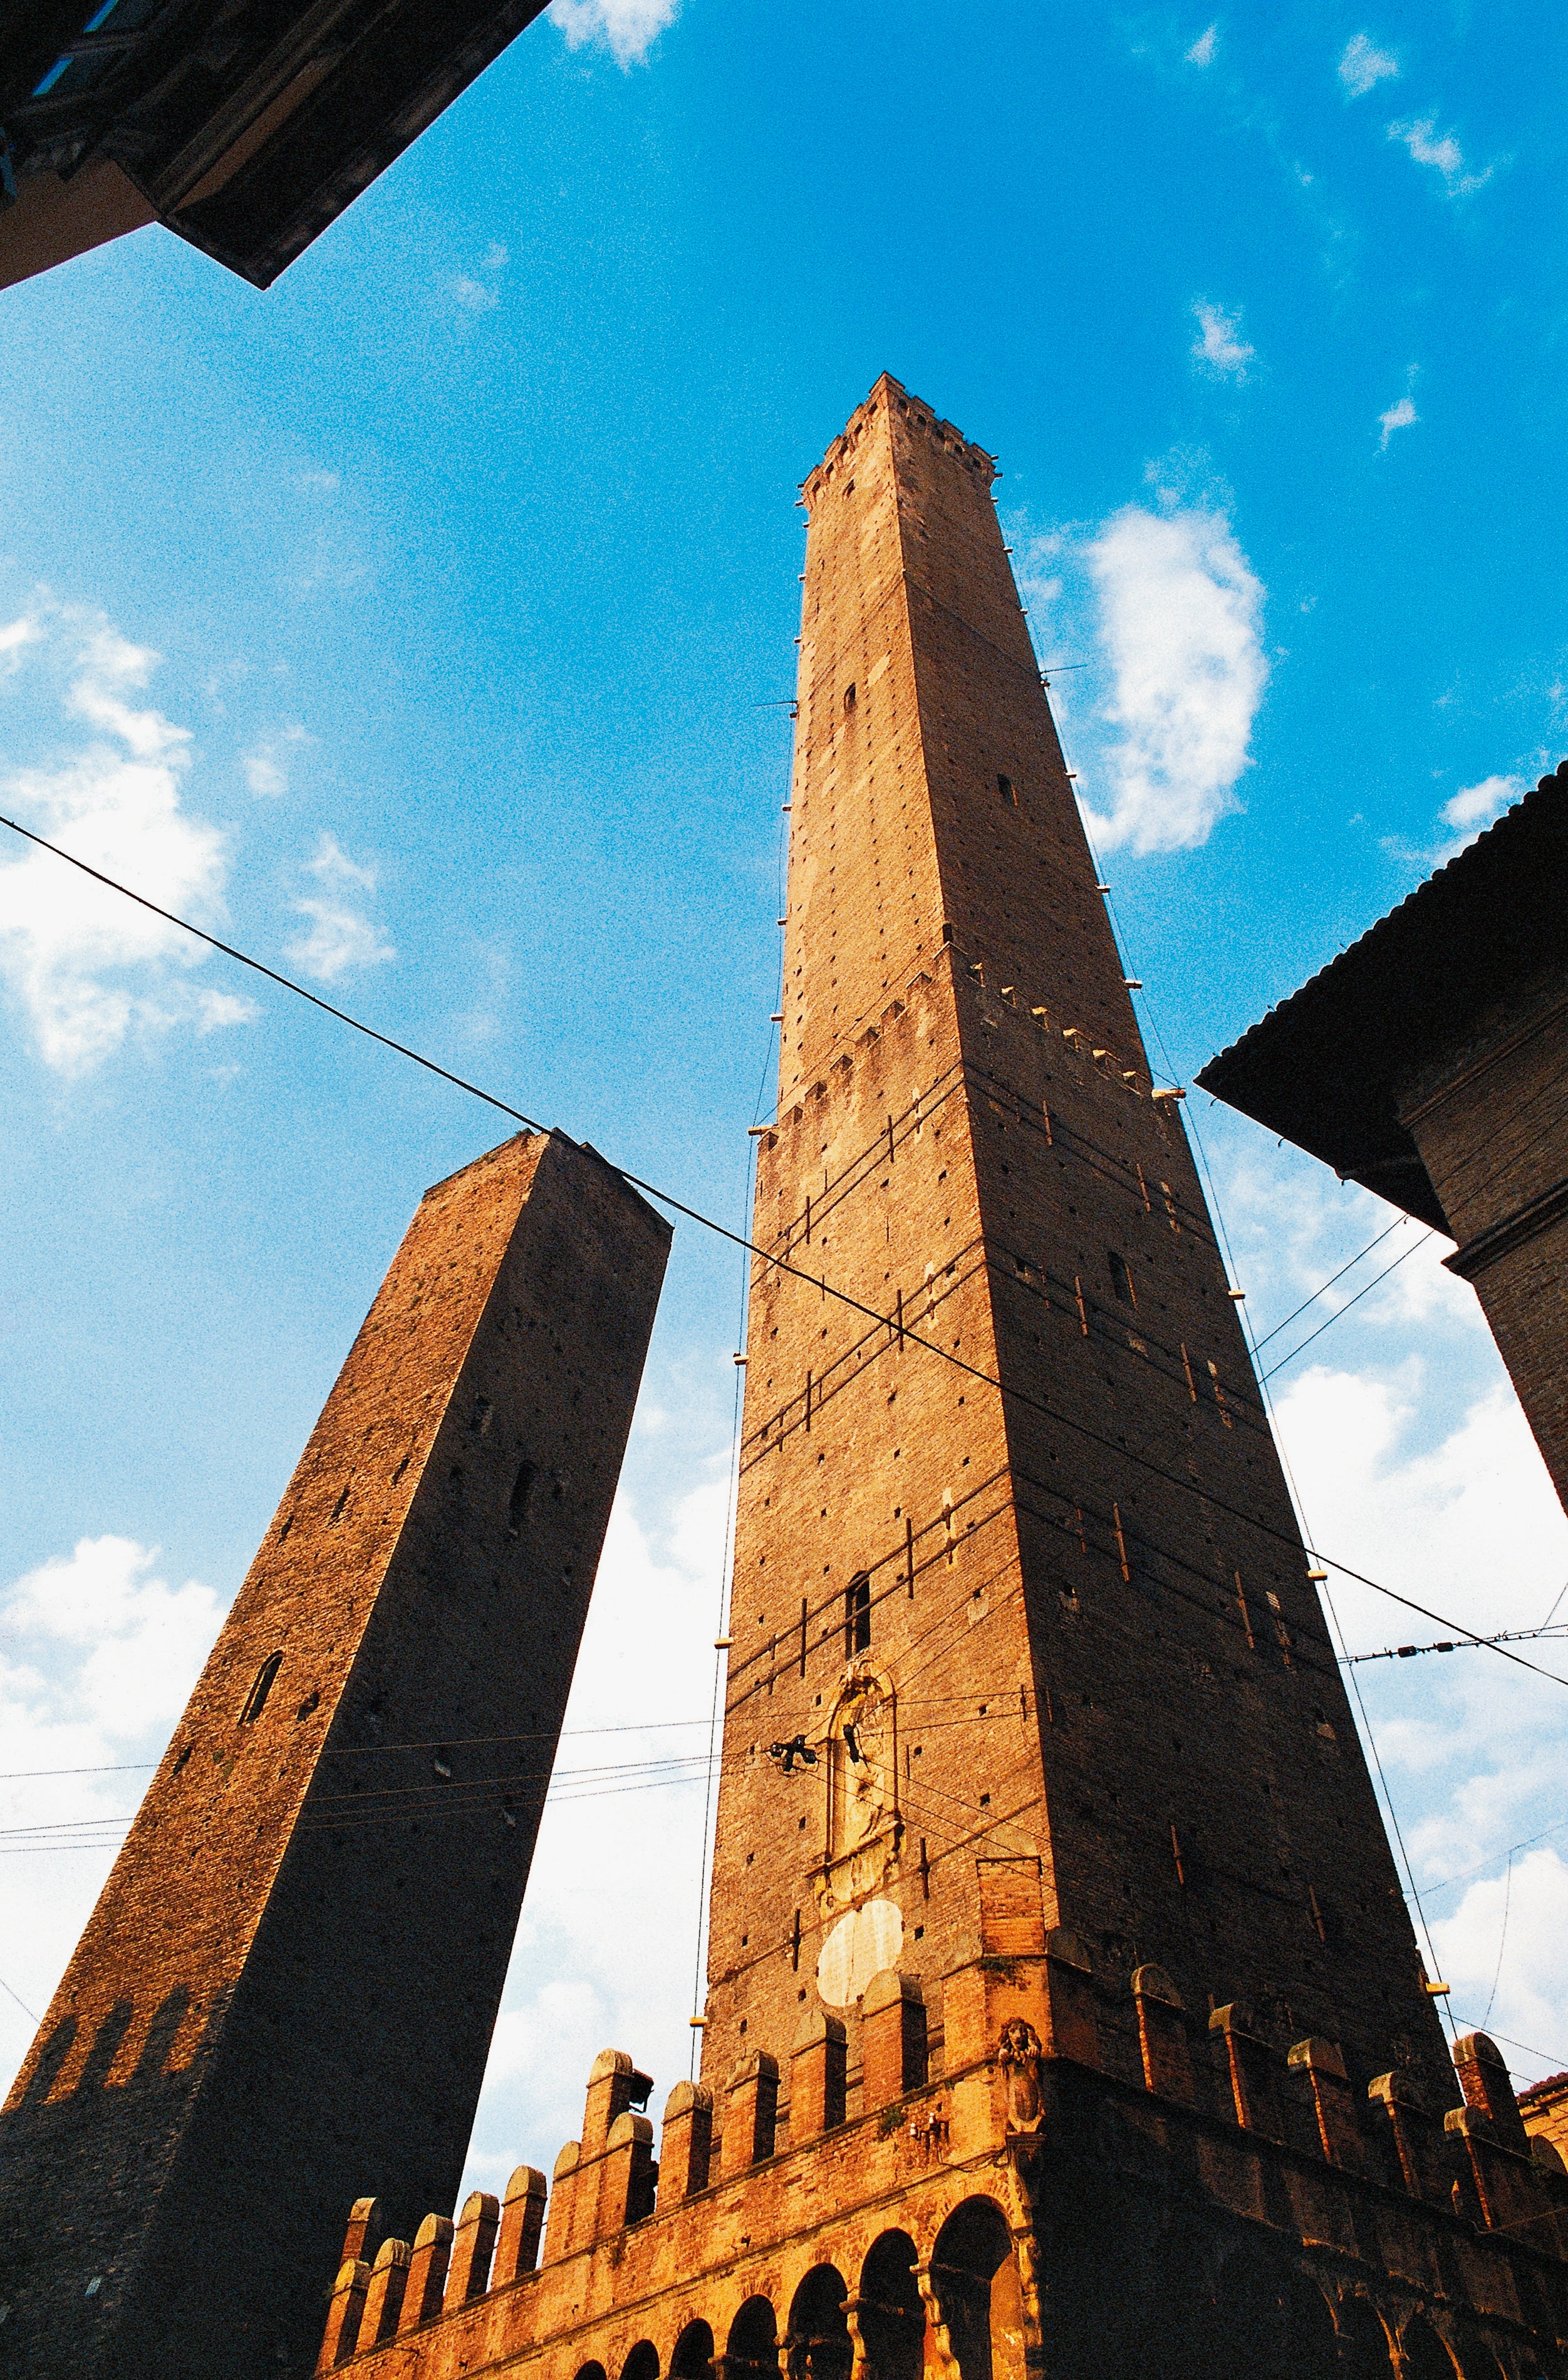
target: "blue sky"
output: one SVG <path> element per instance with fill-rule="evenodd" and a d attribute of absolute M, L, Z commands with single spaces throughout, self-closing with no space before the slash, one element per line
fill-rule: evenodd
<path fill-rule="evenodd" d="M 515 1100 L 738 1223 L 748 1124 L 767 1087 L 801 533 L 796 485 L 884 368 L 1002 457 L 999 504 L 1147 1012 L 1182 1079 L 1568 751 L 1564 398 L 1563 28 L 1539 8 L 1275 6 L 1238 11 L 768 7 L 746 0 L 562 0 L 264 297 L 152 229 L 6 295 L 0 379 L 0 778 L 6 808 Z M 18 1770 L 147 1760 L 165 1735 L 420 1190 L 500 1135 L 484 1111 L 18 849 L 0 854 L 0 1075 L 6 1106 L 3 1708 Z M 1475 1310 L 1428 1243 L 1270 1385 L 1315 1535 L 1343 1559 L 1480 1628 L 1539 1621 L 1568 1574 L 1568 1532 Z M 1563 1694 L 1477 1653 L 1357 1671 L 1460 2014 L 1507 2032 L 1521 2073 L 1568 2064 Z M 605 1794 L 601 1776 L 549 1815 L 475 2147 L 476 2177 L 553 2159 L 595 2049 L 614 2039 L 671 2082 L 684 2070 L 700 1850 L 700 1788 Z M 738 1276 L 732 1252 L 681 1228 L 573 1717 L 581 1727 L 701 1719 L 722 1554 Z M 1260 1336 L 1391 1218 L 1374 1201 L 1192 1100 Z M 41 2010 L 101 1879 L 138 1771 L 12 1781 L 9 1826 L 103 1820 L 79 1847 L 0 1860 L 6 1989 Z M 574 1741 L 577 1767 L 701 1747 L 702 1727 Z M 1416 1624 L 1338 1583 L 1350 1640 L 1397 1644 Z M 1273 1361 L 1411 1238 L 1403 1231 L 1267 1354 Z M 0 1994 L 0 2064 L 22 2055 L 29 2022 Z"/>

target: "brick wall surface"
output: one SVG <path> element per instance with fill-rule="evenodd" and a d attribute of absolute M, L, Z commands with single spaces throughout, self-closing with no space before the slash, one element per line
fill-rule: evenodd
<path fill-rule="evenodd" d="M 427 1194 L 350 1354 L 136 1819 L 4 2113 L 0 2176 L 0 2350 L 30 2374 L 236 2375 L 310 2369 L 349 2197 L 368 2188 L 408 2228 L 456 2189 L 667 1251 L 669 1230 L 599 1159 L 554 1135 L 512 1140 Z M 258 1679 L 277 1660 L 262 1708 L 247 1717 Z"/>
<path fill-rule="evenodd" d="M 1404 1088 L 1399 1115 L 1415 1140 L 1460 1248 L 1450 1263 L 1474 1285 L 1561 1498 L 1568 1505 L 1568 1107 L 1561 1087 L 1568 1062 L 1568 983 L 1558 966 L 1524 984 L 1506 1006 L 1474 1017 L 1464 1034 L 1423 1067 Z"/>
<path fill-rule="evenodd" d="M 1399 2057 L 1453 2090 L 1392 1864 L 1174 1103 L 1157 1099 L 997 525 L 989 457 L 885 380 L 811 479 L 787 917 L 780 1117 L 760 1147 L 755 1236 L 770 1256 L 754 1269 L 703 2075 L 718 2093 L 749 2050 L 788 2057 L 797 2027 L 825 2006 L 848 2024 L 849 2107 L 860 2104 L 859 1997 L 876 1967 L 924 1977 L 931 2041 L 942 2046 L 941 1981 L 970 1947 L 1069 1926 L 1113 1973 L 1158 1960 L 1184 1992 L 1269 2004 L 1285 2030 L 1339 2040 L 1361 2082 Z M 769 1747 L 800 1734 L 820 1756 L 785 1775 Z"/>
<path fill-rule="evenodd" d="M 541 2258 L 455 2259 L 432 2296 L 451 2218 L 372 2247 L 361 2207 L 350 2224 L 317 2371 L 440 2380 L 503 2370 L 547 2380 L 1544 2380 L 1568 2331 L 1568 2172 L 1526 2141 L 1498 2049 L 1478 2034 L 1444 2052 L 1177 1111 L 1152 1087 L 990 503 L 990 458 L 885 379 L 811 478 L 778 1121 L 762 1132 L 702 2074 L 667 2097 L 658 2167 L 631 2054 L 603 2051 L 590 2074 L 581 2136 L 555 2159 Z M 538 2224 L 544 2175 L 518 2168 L 498 2237 Z M 494 2209 L 471 2200 L 456 2237 L 480 2239 Z"/>

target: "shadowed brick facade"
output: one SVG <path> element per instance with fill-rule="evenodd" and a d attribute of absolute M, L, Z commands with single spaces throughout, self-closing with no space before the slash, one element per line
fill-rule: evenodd
<path fill-rule="evenodd" d="M 597 1158 L 558 1135 L 521 1135 L 427 1193 L 352 1350 L 169 1746 L 0 2120 L 0 2366 L 75 2380 L 241 2380 L 310 2367 L 347 2199 L 369 2185 L 405 2228 L 456 2191 L 667 1253 L 669 1228 Z"/>
<path fill-rule="evenodd" d="M 808 516 L 777 1121 L 760 1133 L 741 1475 L 700 2079 L 666 2098 L 659 2163 L 631 2056 L 607 2049 L 590 2074 L 582 2131 L 553 2165 L 379 2244 L 382 2209 L 354 2216 L 317 2369 L 374 2380 L 511 2372 L 548 2380 L 1456 2380 L 1558 2372 L 1568 2174 L 1532 2161 L 1501 2059 L 1482 2035 L 1446 2054 L 1174 1103 L 1155 1094 L 991 505 L 991 459 L 884 377 L 803 489 Z"/>
<path fill-rule="evenodd" d="M 1204 1070 L 1203 1087 L 1459 1243 L 1447 1266 L 1473 1284 L 1562 1500 L 1568 1501 L 1568 1107 L 1562 1087 L 1568 1066 L 1568 763 Z"/>

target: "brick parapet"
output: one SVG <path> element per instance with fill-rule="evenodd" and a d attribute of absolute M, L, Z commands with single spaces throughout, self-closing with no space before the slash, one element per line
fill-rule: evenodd
<path fill-rule="evenodd" d="M 1034 1961 L 980 1962 L 973 1975 L 998 1987 L 983 2016 L 993 2029 L 985 2052 L 824 2135 L 796 2142 L 620 2228 L 610 2259 L 605 2238 L 460 2303 L 417 2325 L 421 2373 L 430 2380 L 497 2368 L 538 2368 L 565 2380 L 593 2362 L 616 2376 L 634 2339 L 652 2338 L 663 2358 L 689 2320 L 706 2319 L 719 2341 L 748 2300 L 767 2299 L 782 2328 L 796 2288 L 827 2258 L 853 2289 L 874 2243 L 890 2227 L 908 2234 L 928 2265 L 947 2220 L 978 2196 L 998 2201 L 1014 2240 L 1043 2243 L 1076 2191 L 1086 2201 L 1124 2176 L 1146 2197 L 1181 2190 L 1205 2222 L 1272 2239 L 1337 2289 L 1366 2292 L 1394 2317 L 1458 2306 L 1506 2346 L 1568 2325 L 1568 2284 L 1556 2239 L 1568 2222 L 1568 2176 L 1554 2182 L 1495 2143 L 1493 2120 L 1461 2106 L 1437 2133 L 1442 2173 L 1416 2194 L 1378 2127 L 1391 2095 L 1381 2087 L 1357 2115 L 1335 2044 L 1308 2040 L 1283 2056 L 1255 2030 L 1245 2036 L 1254 2065 L 1225 2108 L 1076 2059 L 1016 2046 L 1017 2008 L 1048 2009 L 1050 1954 Z M 1339 2090 L 1329 2125 L 1315 2115 L 1293 2136 L 1256 2121 L 1260 2082 L 1271 2104 L 1305 2076 Z M 362 2380 L 397 2372 L 407 2328 L 392 2348 L 363 2345 L 341 2359 Z M 346 2266 L 319 2370 L 331 2370 L 347 2327 L 336 2308 L 362 2293 L 363 2267 Z M 1212 2030 L 1159 1998 L 1192 2042 L 1241 2032 L 1233 2010 Z M 1096 1977 L 1092 1995 L 1107 2016 L 1123 1996 Z"/>

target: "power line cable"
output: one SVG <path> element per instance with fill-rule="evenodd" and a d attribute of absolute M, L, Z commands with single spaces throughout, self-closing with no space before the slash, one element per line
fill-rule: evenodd
<path fill-rule="evenodd" d="M 0 1988 L 4 1989 L 11 1999 L 18 2005 L 35 2025 L 42 2022 L 4 1978 L 0 1978 Z"/>
<path fill-rule="evenodd" d="M 473 1083 L 330 1003 L 305 987 L 101 871 L 57 844 L 39 835 L 14 820 L 0 814 L 0 823 L 38 847 L 46 850 L 101 884 L 194 936 L 237 963 L 293 993 L 353 1029 L 518 1122 L 531 1132 L 543 1132 L 548 1128 Z"/>
<path fill-rule="evenodd" d="M 1387 1779 L 1358 1679 L 1351 1668 L 1350 1682 L 1367 1744 L 1370 1754 L 1397 1852 L 1397 1864 L 1403 1864 L 1407 1895 L 1416 1910 L 1434 1972 L 1438 1971 L 1439 1963 L 1422 1903 L 1414 1868 Z M 1310 1544 L 1311 1536 L 1304 1504 L 1268 1387 L 1272 1372 L 1264 1373 L 1260 1367 L 1257 1345 L 1252 1341 L 1249 1322 L 1244 1305 L 1239 1308 L 1239 1317 L 1244 1341 L 1248 1346 L 1255 1376 L 1258 1379 L 1259 1394 L 1264 1403 L 1273 1440 L 1303 1539 Z M 1207 1186 L 1209 1197 L 1232 1281 L 1236 1281 L 1236 1272 L 1222 1206 L 1195 1112 L 1188 1120 L 1195 1156 Z M 1323 1598 L 1333 1634 L 1338 1638 L 1338 1657 L 1348 1665 L 1347 1658 L 1348 1648 L 1332 1595 L 1325 1576 L 1323 1583 Z M 1169 1051 L 1165 1045 L 1156 1011 L 1144 991 L 1145 1007 L 1172 1082 L 1176 1080 Z M 1446 2015 L 1452 2035 L 1454 2031 L 1453 2019 L 1444 2001 L 1439 2001 L 1440 2019 Z M 1112 898 L 1108 891 L 1105 896 L 1114 932 L 1120 933 L 1112 905 Z M 1101 871 L 1096 857 L 1096 879 L 1102 881 Z M 1287 1357 L 1272 1370 L 1281 1369 L 1291 1358 Z M 1130 966 L 1126 970 L 1130 978 L 1135 971 Z M 1320 1330 L 1310 1335 L 1314 1338 L 1321 1334 Z M 1302 1342 L 1302 1346 L 1310 1343 L 1310 1339 Z M 1355 1577 L 1355 1572 L 1344 1573 Z M 1302 1352 L 1299 1346 L 1294 1353 Z M 1319 1555 L 1320 1563 L 1325 1559 Z"/>
<path fill-rule="evenodd" d="M 1268 1332 L 1255 1338 L 1253 1343 L 1255 1354 L 1303 1314 L 1391 1233 L 1413 1219 L 1402 1213 L 1343 1265 L 1295 1308 Z"/>
<path fill-rule="evenodd" d="M 375 1041 L 537 1133 L 548 1129 L 501 1099 L 322 1000 L 300 985 L 111 879 L 52 843 L 0 814 L 0 822 L 100 882 L 158 915 Z M 1136 1451 L 1119 1444 L 1076 1415 L 990 1374 L 905 1324 L 903 1341 L 934 1354 L 972 1378 L 1186 1493 L 1200 1493 L 1211 1506 L 1295 1551 L 1302 1550 L 1297 1541 L 1257 1514 L 1247 1513 Z M 809 1274 L 605 1157 L 602 1160 L 628 1184 L 700 1226 L 891 1331 L 893 1319 L 818 1275 Z M 1478 1645 L 1488 1640 L 1310 1545 L 1306 1549 L 1353 1580 Z M 1567 1688 L 1568 1679 L 1542 1670 L 1500 1645 L 1493 1647 L 1499 1656 Z"/>
<path fill-rule="evenodd" d="M 1339 1309 L 1268 1370 L 1259 1374 L 1260 1383 L 1270 1379 L 1293 1361 L 1366 1295 L 1436 1234 L 1428 1228 Z"/>

